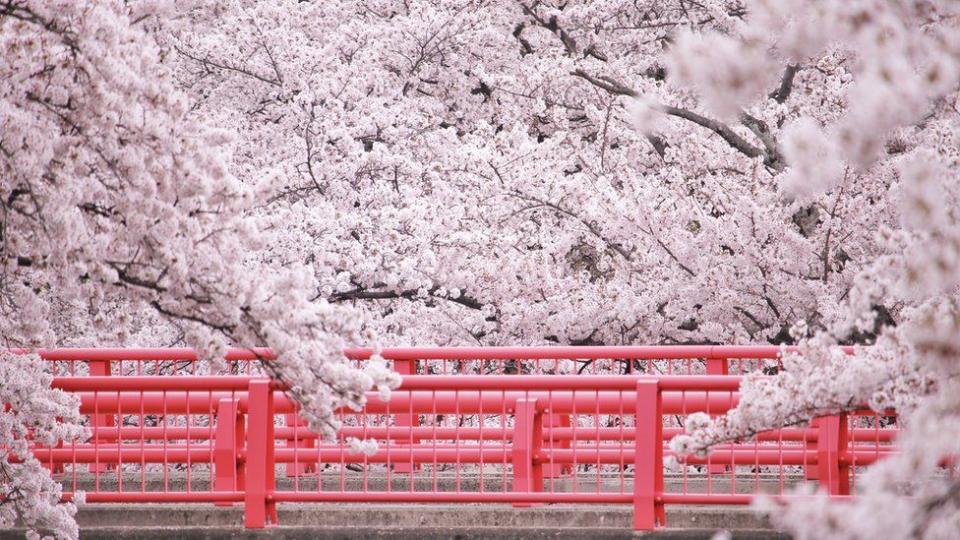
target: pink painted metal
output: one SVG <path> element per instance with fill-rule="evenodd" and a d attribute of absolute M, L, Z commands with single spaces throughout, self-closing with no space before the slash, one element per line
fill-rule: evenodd
<path fill-rule="evenodd" d="M 394 361 L 394 368 L 401 376 L 413 375 L 417 375 L 417 360 L 404 359 Z M 419 415 L 408 412 L 395 414 L 395 425 L 399 427 L 414 427 L 419 425 Z M 393 470 L 398 473 L 409 473 L 417 469 L 417 464 L 410 462 L 401 461 L 393 464 Z M 416 444 L 417 440 L 411 437 L 410 444 Z M 404 444 L 401 441 L 397 444 Z"/>
<path fill-rule="evenodd" d="M 710 375 L 729 375 L 729 366 L 727 358 L 708 358 L 706 361 L 706 373 Z M 708 467 L 708 472 L 711 474 L 720 474 L 725 472 L 729 469 L 725 464 L 715 464 Z"/>
<path fill-rule="evenodd" d="M 277 502 L 389 501 L 394 502 L 501 502 L 520 506 L 560 502 L 634 504 L 635 527 L 646 529 L 664 525 L 666 504 L 747 504 L 760 492 L 782 495 L 790 483 L 802 481 L 804 470 L 817 470 L 827 491 L 840 497 L 853 490 L 857 471 L 894 451 L 895 420 L 862 410 L 821 422 L 817 428 L 789 427 L 760 434 L 754 441 L 722 445 L 705 458 L 691 458 L 678 470 L 663 467 L 670 439 L 682 431 L 682 419 L 696 410 L 720 415 L 737 404 L 740 377 L 708 373 L 732 367 L 718 361 L 776 359 L 777 347 L 707 347 L 386 349 L 383 357 L 408 364 L 410 373 L 388 403 L 371 393 L 364 411 L 339 410 L 342 426 L 336 441 L 321 441 L 298 420 L 296 405 L 283 394 L 283 386 L 258 376 L 250 360 L 271 357 L 268 351 L 230 351 L 233 375 L 175 375 L 195 369 L 199 361 L 186 350 L 50 350 L 43 353 L 71 376 L 55 378 L 55 386 L 80 395 L 82 413 L 90 417 L 92 439 L 60 448 L 34 448 L 34 454 L 50 467 L 61 467 L 66 494 L 83 488 L 89 502 L 169 502 L 244 503 L 246 526 L 261 527 L 276 523 Z M 629 359 L 625 373 L 591 365 L 578 376 L 561 376 L 549 362 L 558 359 Z M 376 439 L 381 447 L 371 456 L 349 453 L 346 438 Z M 111 375 L 99 375 L 70 367 L 88 362 L 114 362 Z M 635 359 L 666 363 L 670 375 L 646 375 L 657 370 L 636 369 Z M 480 359 L 499 364 L 513 376 L 467 369 Z M 370 351 L 350 350 L 346 356 L 360 362 Z M 276 477 L 278 467 L 294 474 Z"/>
<path fill-rule="evenodd" d="M 823 417 L 819 419 L 819 435 L 817 448 L 818 476 L 828 492 L 835 495 L 850 495 L 850 465 L 843 455 L 848 446 L 848 419 L 846 414 L 840 415 Z"/>
<path fill-rule="evenodd" d="M 652 530 L 658 526 L 666 526 L 664 505 L 658 498 L 658 494 L 662 494 L 664 490 L 662 443 L 662 422 L 661 393 L 657 380 L 639 380 L 637 384 L 636 416 L 637 420 L 634 453 L 634 469 L 635 473 L 633 497 L 634 512 L 633 525 L 635 530 Z"/>
<path fill-rule="evenodd" d="M 110 361 L 92 361 L 88 363 L 90 375 L 95 376 L 110 376 L 112 373 Z M 93 414 L 90 418 L 90 424 L 94 429 L 103 426 L 114 426 L 116 423 L 114 416 L 106 414 Z M 96 463 L 88 465 L 89 472 L 103 472 L 108 470 L 108 465 L 103 463 Z"/>
<path fill-rule="evenodd" d="M 216 432 L 214 442 L 214 461 L 213 478 L 215 491 L 244 491 L 245 485 L 245 467 L 241 467 L 240 452 L 245 440 L 245 424 L 238 399 L 224 398 L 219 401 L 216 419 Z M 228 500 L 216 503 L 220 506 L 232 506 Z M 179 438 L 179 433 L 171 436 Z"/>
<path fill-rule="evenodd" d="M 295 413 L 289 413 L 284 415 L 284 420 L 285 424 L 289 429 L 281 431 L 290 435 L 278 437 L 284 440 L 287 447 L 298 448 L 315 448 L 316 437 L 305 437 L 299 428 L 306 427 L 306 422 Z M 306 463 L 293 462 L 286 465 L 285 473 L 287 477 L 298 477 L 315 471 L 315 465 Z"/>
<path fill-rule="evenodd" d="M 276 483 L 275 477 L 274 396 L 269 380 L 256 379 L 250 381 L 249 392 L 249 422 L 246 458 L 245 462 L 246 468 L 245 527 L 250 528 L 261 528 L 269 524 L 277 524 L 276 503 L 272 496 Z"/>
<path fill-rule="evenodd" d="M 543 468 L 542 463 L 539 459 L 543 441 L 543 411 L 538 405 L 537 399 L 521 398 L 515 403 L 515 423 L 511 457 L 514 471 L 512 484 L 514 492 L 537 492 L 543 490 Z M 513 505 L 519 507 L 531 506 L 525 502 L 517 502 Z"/>
<path fill-rule="evenodd" d="M 646 374 L 651 375 L 744 373 L 761 369 L 783 368 L 780 362 L 781 348 L 776 346 L 737 346 L 703 345 L 699 346 L 609 346 L 587 347 L 416 347 L 383 349 L 380 356 L 394 363 L 395 370 L 403 374 L 544 374 Z M 116 375 L 168 374 L 192 370 L 201 362 L 193 349 L 41 349 L 39 354 L 54 364 L 58 375 L 78 375 L 75 364 L 82 363 L 90 366 L 108 364 Z M 272 361 L 275 355 L 268 349 L 229 349 L 224 358 L 230 372 L 252 375 L 262 374 L 255 361 Z M 373 349 L 356 348 L 343 351 L 346 358 L 359 364 L 371 358 Z M 847 354 L 854 354 L 854 348 L 845 347 Z M 782 350 L 791 351 L 796 350 L 788 347 Z"/>

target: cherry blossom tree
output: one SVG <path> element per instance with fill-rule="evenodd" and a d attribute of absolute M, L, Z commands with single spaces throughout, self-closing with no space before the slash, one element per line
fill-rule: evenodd
<path fill-rule="evenodd" d="M 245 260 L 269 237 L 246 217 L 255 194 L 230 172 L 229 133 L 190 113 L 190 103 L 165 66 L 151 24 L 175 5 L 162 3 L 7 1 L 0 3 L 0 172 L 2 192 L 2 273 L 0 277 L 0 331 L 6 347 L 50 345 L 78 339 L 102 343 L 116 339 L 112 327 L 130 327 L 134 321 L 167 324 L 181 340 L 217 358 L 226 344 L 271 346 L 278 360 L 264 364 L 278 379 L 297 382 L 289 390 L 304 406 L 304 414 L 315 429 L 328 435 L 337 429 L 332 410 L 343 405 L 360 407 L 366 391 L 376 385 L 387 391 L 397 384 L 397 377 L 376 361 L 365 374 L 344 364 L 341 351 L 345 343 L 368 341 L 361 318 L 351 310 L 311 299 L 312 276 L 295 265 L 248 268 Z M 25 396 L 10 394 L 16 412 L 2 411 L 3 485 L 3 524 L 18 516 L 32 531 L 50 525 L 59 536 L 76 537 L 76 526 L 56 526 L 71 521 L 69 507 L 55 507 L 57 493 L 34 460 L 24 456 L 23 426 L 51 430 L 42 414 L 62 416 L 64 435 L 75 435 L 77 415 L 59 414 L 72 403 L 41 392 Z M 11 390 L 50 386 L 41 369 L 16 362 L 2 369 L 16 371 L 22 379 Z"/>
<path fill-rule="evenodd" d="M 238 157 L 245 177 L 269 194 L 258 216 L 291 236 L 266 250 L 271 261 L 309 261 L 320 286 L 315 297 L 368 312 L 380 334 L 417 343 L 679 343 L 740 342 L 801 343 L 801 355 L 785 358 L 789 369 L 773 378 L 748 378 L 739 409 L 677 441 L 691 450 L 856 405 L 896 406 L 909 422 L 902 455 L 878 467 L 856 511 L 898 518 L 900 529 L 875 519 L 876 528 L 843 529 L 859 520 L 826 519 L 829 530 L 814 529 L 809 512 L 828 512 L 826 503 L 793 506 L 783 515 L 801 534 L 932 536 L 955 530 L 956 484 L 931 480 L 905 489 L 919 459 L 931 475 L 952 441 L 955 359 L 956 284 L 957 12 L 949 2 L 678 1 L 674 2 L 342 2 L 283 4 L 240 3 L 195 11 L 169 35 L 179 82 L 197 96 L 196 111 L 238 119 L 251 150 Z M 850 360 L 831 348 L 837 344 L 877 344 Z M 884 510 L 881 504 L 903 504 L 909 517 Z"/>
<path fill-rule="evenodd" d="M 266 261 L 309 264 L 318 285 L 313 297 L 338 305 L 351 305 L 370 315 L 373 327 L 396 343 L 677 343 L 790 341 L 789 326 L 801 319 L 820 329 L 836 318 L 857 273 L 881 249 L 872 231 L 898 219 L 882 185 L 861 183 L 852 169 L 832 198 L 784 201 L 777 180 L 786 168 L 781 129 L 815 111 L 821 118 L 843 114 L 851 74 L 836 50 L 811 64 L 765 61 L 738 77 L 766 94 L 731 120 L 701 108 L 699 94 L 666 78 L 670 60 L 664 52 L 680 29 L 727 29 L 744 16 L 746 7 L 735 3 L 645 2 L 377 2 L 273 3 L 237 2 L 196 9 L 168 24 L 164 49 L 198 116 L 229 119 L 239 130 L 233 160 L 235 174 L 264 197 L 256 211 L 263 230 L 282 231 L 261 255 Z M 898 306 L 877 304 L 877 323 L 891 320 Z M 651 111 L 654 124 L 637 131 L 632 124 Z M 861 334 L 846 336 L 852 342 L 870 338 Z M 890 148 L 903 153 L 903 140 Z"/>
<path fill-rule="evenodd" d="M 958 249 L 957 105 L 959 41 L 957 6 L 932 2 L 812 2 L 802 5 L 756 1 L 743 24 L 725 33 L 683 34 L 671 56 L 677 76 L 696 86 L 718 109 L 734 115 L 757 95 L 731 79 L 737 72 L 779 58 L 802 65 L 828 48 L 849 60 L 851 77 L 842 114 L 826 117 L 811 111 L 785 127 L 781 135 L 786 170 L 777 178 L 786 200 L 817 200 L 842 191 L 852 175 L 856 184 L 883 187 L 899 218 L 875 231 L 879 248 L 855 277 L 838 317 L 811 335 L 803 319 L 793 330 L 801 345 L 799 353 L 787 355 L 785 370 L 774 377 L 749 376 L 743 386 L 741 405 L 716 421 L 697 417 L 687 426 L 690 433 L 671 442 L 681 452 L 703 452 L 718 442 L 743 438 L 772 427 L 803 422 L 819 414 L 840 412 L 868 404 L 878 412 L 894 406 L 907 424 L 898 442 L 900 453 L 872 467 L 863 478 L 863 494 L 850 504 L 839 504 L 823 495 L 777 508 L 770 514 L 802 538 L 954 538 L 960 531 L 960 481 L 937 470 L 957 456 L 960 415 L 958 392 Z M 853 331 L 868 331 L 875 326 L 877 304 L 897 305 L 897 326 L 884 328 L 876 345 L 849 359 L 833 345 Z M 749 67 L 734 68 L 743 59 L 751 59 Z M 890 152 L 893 143 L 905 145 L 902 151 Z M 755 82 L 759 72 L 743 77 Z"/>
<path fill-rule="evenodd" d="M 85 436 L 84 429 L 79 426 L 78 399 L 61 391 L 50 388 L 52 377 L 45 369 L 44 361 L 35 355 L 16 355 L 5 352 L 0 355 L 0 395 L 4 410 L 0 414 L 0 529 L 14 526 L 18 520 L 32 531 L 52 531 L 57 538 L 78 538 L 78 529 L 73 517 L 77 508 L 71 503 L 61 504 L 61 485 L 55 482 L 29 450 L 30 443 L 34 441 L 53 447 L 60 442 L 76 440 Z M 75 499 L 82 498 L 82 494 L 76 494 Z"/>
<path fill-rule="evenodd" d="M 0 328 L 8 346 L 187 343 L 216 358 L 225 345 L 271 346 L 279 357 L 265 367 L 289 383 L 314 428 L 331 435 L 336 406 L 362 406 L 364 390 L 397 384 L 381 361 L 362 374 L 339 360 L 347 343 L 442 344 L 800 343 L 802 353 L 774 378 L 749 378 L 738 410 L 678 440 L 691 450 L 863 402 L 896 406 L 911 417 L 902 455 L 876 468 L 877 487 L 856 508 L 889 516 L 878 504 L 902 504 L 929 527 L 902 535 L 938 535 L 957 503 L 955 485 L 928 481 L 905 499 L 895 490 L 914 459 L 932 471 L 955 431 L 956 281 L 960 238 L 957 234 L 957 14 L 951 1 L 589 0 L 397 0 L 123 2 L 0 0 L 0 174 L 4 271 L 0 283 Z M 831 512 L 822 502 L 786 510 L 787 524 L 810 525 L 806 512 Z M 835 356 L 836 344 L 878 344 L 851 360 Z"/>

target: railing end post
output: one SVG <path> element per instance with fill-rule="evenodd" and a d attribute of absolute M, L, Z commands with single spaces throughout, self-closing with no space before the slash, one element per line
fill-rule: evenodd
<path fill-rule="evenodd" d="M 277 524 L 276 504 L 273 498 L 275 487 L 274 393 L 269 379 L 255 379 L 250 382 L 248 394 L 248 419 L 246 460 L 244 464 L 246 473 L 245 508 L 245 528 L 262 528 L 270 524 Z"/>
<path fill-rule="evenodd" d="M 513 476 L 513 492 L 543 492 L 543 464 L 537 459 L 542 447 L 543 433 L 543 415 L 536 398 L 522 398 L 517 400 L 515 408 L 515 417 L 512 454 Z M 519 503 L 514 503 L 514 507 L 533 507 L 534 503 Z"/>
<path fill-rule="evenodd" d="M 224 398 L 219 401 L 216 414 L 216 422 L 214 440 L 214 468 L 212 472 L 215 491 L 242 491 L 244 487 L 243 468 L 240 463 L 240 447 L 243 443 L 245 429 L 243 416 L 239 408 L 239 399 Z M 216 506 L 232 506 L 232 502 L 217 502 Z"/>
<path fill-rule="evenodd" d="M 848 419 L 845 413 L 819 418 L 819 428 L 817 446 L 817 458 L 818 478 L 822 488 L 830 495 L 850 495 L 850 466 L 843 457 L 847 450 L 848 436 Z"/>
<path fill-rule="evenodd" d="M 397 359 L 393 361 L 395 371 L 402 376 L 409 375 L 417 375 L 419 362 L 415 359 Z M 407 412 L 400 412 L 395 414 L 396 424 L 399 427 L 404 427 L 412 429 L 420 425 L 420 419 L 419 414 Z M 410 473 L 420 469 L 419 464 L 409 461 L 393 462 L 392 464 L 393 470 L 399 474 Z M 408 443 L 412 445 L 419 443 L 419 440 L 412 436 L 406 441 L 401 441 L 396 443 L 397 446 L 404 446 Z"/>
<path fill-rule="evenodd" d="M 650 378 L 640 378 L 637 383 L 636 395 L 634 485 L 634 505 L 633 528 L 637 530 L 652 530 L 666 524 L 664 507 L 660 496 L 663 492 L 663 442 L 662 419 L 662 398 L 657 380 Z"/>

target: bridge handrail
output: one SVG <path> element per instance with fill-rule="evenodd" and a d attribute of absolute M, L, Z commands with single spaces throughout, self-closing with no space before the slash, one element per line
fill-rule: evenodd
<path fill-rule="evenodd" d="M 775 359 L 781 357 L 781 346 L 770 345 L 637 345 L 633 346 L 563 346 L 499 347 L 397 347 L 383 348 L 379 353 L 386 360 L 460 360 L 464 361 L 497 360 L 575 359 L 579 360 L 602 359 Z M 196 361 L 200 358 L 196 350 L 188 348 L 48 348 L 35 351 L 44 359 L 54 361 L 99 361 L 144 360 Z M 229 348 L 224 356 L 227 361 L 275 360 L 274 354 L 269 348 Z M 373 348 L 349 348 L 344 350 L 345 357 L 354 360 L 366 360 L 374 354 Z M 842 350 L 848 354 L 855 354 L 855 347 L 843 345 Z M 796 352 L 796 347 L 789 346 L 782 348 L 789 352 Z M 28 352 L 22 349 L 16 349 L 12 352 Z"/>
<path fill-rule="evenodd" d="M 408 404 L 393 411 L 416 412 L 422 409 L 412 398 L 417 395 L 468 400 L 500 397 L 499 407 L 486 410 L 509 409 L 515 420 L 508 444 L 473 447 L 424 445 L 413 436 L 414 425 L 387 428 L 410 432 L 410 440 L 378 451 L 371 456 L 345 456 L 343 447 L 277 447 L 277 438 L 289 441 L 275 424 L 276 415 L 296 411 L 282 393 L 283 385 L 262 377 L 226 376 L 119 376 L 55 377 L 53 386 L 79 394 L 86 402 L 84 410 L 98 414 L 122 413 L 120 405 L 123 399 L 140 400 L 140 412 L 152 395 L 161 397 L 163 410 L 179 411 L 181 398 L 189 415 L 193 395 L 201 400 L 194 405 L 194 414 L 216 414 L 216 425 L 210 424 L 206 443 L 170 445 L 165 437 L 162 445 L 127 445 L 95 438 L 92 445 L 36 450 L 48 464 L 95 462 L 99 465 L 146 462 L 210 461 L 214 466 L 214 488 L 209 493 L 179 498 L 173 493 L 95 493 L 88 501 L 158 501 L 187 500 L 213 502 L 237 501 L 238 493 L 243 495 L 246 526 L 257 528 L 276 520 L 277 501 L 418 500 L 527 502 L 600 501 L 633 503 L 636 529 L 648 530 L 665 523 L 664 504 L 697 501 L 732 502 L 704 494 L 667 494 L 663 487 L 665 443 L 678 432 L 662 427 L 663 415 L 689 411 L 701 396 L 709 408 L 715 397 L 722 406 L 709 412 L 716 414 L 732 406 L 742 378 L 734 376 L 672 376 L 618 375 L 550 376 L 528 375 L 455 376 L 405 375 L 395 398 Z M 317 492 L 279 489 L 275 477 L 277 464 L 303 463 L 315 456 L 340 456 L 341 463 L 436 463 L 445 459 L 452 463 L 495 462 L 511 463 L 514 489 L 497 494 L 422 492 L 396 495 L 388 492 Z M 844 416 L 828 417 L 817 429 L 815 447 L 765 449 L 732 443 L 717 449 L 717 463 L 760 465 L 772 464 L 807 465 L 818 468 L 831 494 L 848 494 L 850 463 L 867 463 L 887 453 L 879 448 L 861 451 L 846 444 L 849 434 Z M 597 445 L 541 448 L 554 426 L 544 426 L 543 418 L 554 414 L 552 400 L 592 396 L 598 413 L 601 398 L 618 400 L 619 413 L 636 416 L 634 426 L 619 428 L 632 434 L 621 439 L 620 446 L 601 447 L 600 430 L 582 429 L 579 442 L 589 441 L 595 432 Z M 633 463 L 633 497 L 609 493 L 543 493 L 542 468 L 547 464 L 578 463 Z M 689 463 L 712 463 L 695 457 Z M 678 394 L 684 406 L 677 408 Z"/>

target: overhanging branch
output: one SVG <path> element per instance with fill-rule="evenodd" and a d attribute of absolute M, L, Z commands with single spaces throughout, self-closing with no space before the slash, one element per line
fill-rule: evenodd
<path fill-rule="evenodd" d="M 722 122 L 706 117 L 689 110 L 671 106 L 662 105 L 658 108 L 665 114 L 684 119 L 714 132 L 732 147 L 749 158 L 763 157 L 766 164 L 778 172 L 784 169 L 783 163 L 775 141 L 765 126 L 760 127 L 761 122 L 746 115 L 748 119 L 755 120 L 750 124 L 745 123 L 758 137 L 764 144 L 765 149 L 761 149 L 751 144 Z M 573 70 L 572 75 L 581 78 L 593 85 L 614 95 L 620 95 L 630 97 L 638 97 L 640 93 L 625 84 L 611 77 L 603 75 L 596 76 L 588 73 L 581 69 Z"/>
<path fill-rule="evenodd" d="M 409 289 L 397 291 L 380 289 L 384 284 L 378 283 L 371 287 L 358 287 L 352 290 L 332 294 L 327 299 L 331 304 L 353 300 L 374 300 L 399 299 L 416 300 L 421 294 L 419 289 Z M 462 305 L 470 309 L 481 310 L 484 304 L 472 297 L 462 293 L 456 298 L 438 295 L 439 285 L 426 290 L 427 295 L 433 298 L 438 298 Z"/>

